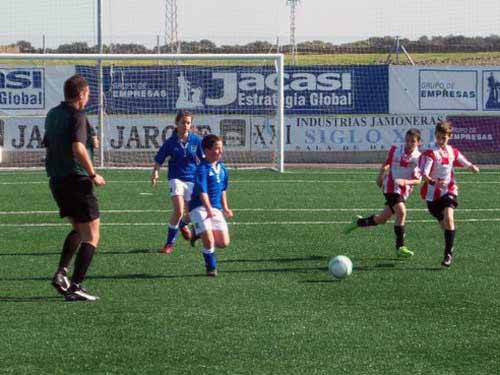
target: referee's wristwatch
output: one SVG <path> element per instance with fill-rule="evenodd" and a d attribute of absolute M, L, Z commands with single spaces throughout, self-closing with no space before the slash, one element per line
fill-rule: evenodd
<path fill-rule="evenodd" d="M 92 181 L 93 180 L 96 178 L 96 174 L 91 174 L 93 175 L 89 175 L 89 177 Z"/>

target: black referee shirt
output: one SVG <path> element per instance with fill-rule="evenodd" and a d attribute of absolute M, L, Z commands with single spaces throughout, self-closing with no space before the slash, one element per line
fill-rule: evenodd
<path fill-rule="evenodd" d="M 80 142 L 85 145 L 91 157 L 93 154 L 91 136 L 95 133 L 89 123 L 84 111 L 78 110 L 66 102 L 61 102 L 59 105 L 51 109 L 48 113 L 45 122 L 44 144 L 46 148 L 46 156 L 45 163 L 47 175 L 54 178 L 63 177 L 73 174 L 80 175 L 88 175 L 81 165 L 76 161 L 73 155 L 72 146 L 73 142 Z"/>

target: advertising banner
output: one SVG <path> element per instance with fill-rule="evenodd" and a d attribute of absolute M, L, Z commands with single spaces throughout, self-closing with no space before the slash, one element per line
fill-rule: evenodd
<path fill-rule="evenodd" d="M 477 71 L 436 69 L 421 69 L 419 72 L 419 81 L 418 85 L 419 89 L 419 109 L 424 110 L 443 110 L 478 111 L 478 80 Z"/>
<path fill-rule="evenodd" d="M 8 118 L 0 118 L 0 130 L 3 130 L 3 149 L 7 151 L 38 151 L 43 148 L 42 146 L 42 142 L 44 131 L 44 125 L 45 117 L 10 117 Z"/>
<path fill-rule="evenodd" d="M 389 66 L 389 112 L 394 114 L 405 113 L 426 113 L 439 112 L 453 114 L 464 114 L 494 112 L 500 112 L 500 67 L 458 67 L 454 66 L 444 67 L 398 66 Z"/>
<path fill-rule="evenodd" d="M 483 92 L 482 109 L 486 112 L 492 112 L 496 111 L 500 113 L 500 67 L 496 67 L 496 69 L 484 69 L 481 71 L 482 75 L 482 94 Z"/>
<path fill-rule="evenodd" d="M 425 147 L 433 141 L 435 124 L 446 117 L 441 114 L 431 114 L 429 115 L 379 115 L 357 116 L 295 116 L 287 123 L 285 135 L 286 150 L 295 151 L 370 151 L 385 150 L 394 144 L 402 144 L 407 130 L 411 128 L 416 128 L 420 130 L 422 135 L 422 146 Z"/>
<path fill-rule="evenodd" d="M 410 127 L 421 129 L 424 146 L 432 143 L 435 125 L 440 120 L 445 119 L 444 115 L 434 114 L 431 115 L 379 115 L 355 116 L 287 116 L 284 133 L 285 151 L 364 151 L 389 149 L 390 145 L 403 143 L 405 133 Z M 223 136 L 225 149 L 257 152 L 262 151 L 276 150 L 277 134 L 273 118 L 262 116 L 234 115 L 200 115 L 195 117 L 194 123 L 202 135 L 212 133 Z M 157 150 L 166 138 L 174 132 L 173 115 L 167 116 L 116 116 L 106 117 L 104 150 L 129 152 Z M 4 150 L 32 151 L 40 150 L 43 137 L 44 117 L 25 117 L 0 119 L 4 130 Z M 90 122 L 96 125 L 96 116 L 90 116 Z"/>
<path fill-rule="evenodd" d="M 45 115 L 48 110 L 58 104 L 63 100 L 63 85 L 65 80 L 75 73 L 75 66 L 67 65 L 69 66 L 20 66 L 13 68 L 6 68 L 0 67 L 0 115 Z"/>
<path fill-rule="evenodd" d="M 453 137 L 450 141 L 450 143 L 462 151 L 487 152 L 500 152 L 500 117 L 486 116 L 477 116 L 465 117 L 451 116 L 448 118 L 453 123 Z"/>
<path fill-rule="evenodd" d="M 179 108 L 190 109 L 197 113 L 256 114 L 267 114 L 277 111 L 277 75 L 274 66 L 215 66 L 211 67 L 189 66 L 113 66 L 104 68 L 104 87 L 106 98 L 106 112 L 110 114 L 140 114 L 173 113 Z M 387 65 L 375 66 L 339 66 L 324 65 L 320 66 L 285 67 L 285 110 L 286 114 L 383 113 L 388 113 L 388 69 Z M 76 70 L 92 84 L 91 91 L 96 92 L 96 70 L 87 66 L 77 66 Z M 97 98 L 92 96 L 90 107 L 96 109 Z"/>

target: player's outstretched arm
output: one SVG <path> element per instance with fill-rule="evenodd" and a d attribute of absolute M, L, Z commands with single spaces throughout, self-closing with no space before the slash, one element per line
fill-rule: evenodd
<path fill-rule="evenodd" d="M 211 204 L 210 201 L 209 197 L 207 193 L 200 193 L 200 199 L 207 212 L 207 216 L 209 217 L 213 217 L 214 215 L 213 209 Z"/>
<path fill-rule="evenodd" d="M 376 183 L 379 188 L 382 188 L 384 176 L 387 170 L 389 169 L 390 165 L 384 163 L 381 167 L 378 174 L 376 179 Z"/>
<path fill-rule="evenodd" d="M 395 183 L 400 186 L 410 186 L 417 185 L 421 183 L 422 179 L 418 178 L 413 178 L 415 179 L 395 179 Z"/>
<path fill-rule="evenodd" d="M 222 201 L 223 213 L 225 217 L 229 219 L 233 217 L 233 212 L 229 207 L 228 205 L 226 191 L 223 191 L 222 194 Z"/>
<path fill-rule="evenodd" d="M 156 186 L 157 182 L 159 178 L 159 171 L 161 166 L 159 163 L 155 162 L 152 173 L 150 179 L 153 186 Z"/>
<path fill-rule="evenodd" d="M 474 173 L 479 173 L 480 171 L 479 167 L 475 166 L 477 165 L 472 164 L 468 167 L 468 171 L 469 170 Z"/>

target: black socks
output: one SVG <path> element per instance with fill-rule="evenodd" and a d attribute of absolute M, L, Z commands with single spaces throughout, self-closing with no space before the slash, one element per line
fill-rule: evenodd
<path fill-rule="evenodd" d="M 396 247 L 397 249 L 403 246 L 404 246 L 405 228 L 405 226 L 396 226 L 395 224 L 394 229 L 394 230 L 396 237 Z"/>
<path fill-rule="evenodd" d="M 75 266 L 74 271 L 72 278 L 73 283 L 80 284 L 84 279 L 89 266 L 92 260 L 96 247 L 87 242 L 83 242 L 80 246 L 75 262 Z"/>
<path fill-rule="evenodd" d="M 447 228 L 444 232 L 445 244 L 445 255 L 448 254 L 452 254 L 453 252 L 454 242 L 456 230 L 447 230 Z"/>
<path fill-rule="evenodd" d="M 376 226 L 377 224 L 374 220 L 375 215 L 372 215 L 366 218 L 361 218 L 357 220 L 357 225 L 360 227 Z"/>
<path fill-rule="evenodd" d="M 73 229 L 67 236 L 64 242 L 63 248 L 62 250 L 58 268 L 58 272 L 64 271 L 65 272 L 69 266 L 70 263 L 80 243 L 80 237 L 78 233 Z"/>

